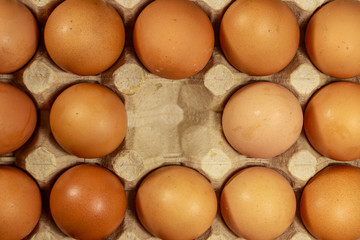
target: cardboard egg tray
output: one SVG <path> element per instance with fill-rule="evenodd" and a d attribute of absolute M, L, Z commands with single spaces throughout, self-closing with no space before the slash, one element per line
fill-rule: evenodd
<path fill-rule="evenodd" d="M 128 207 L 124 221 L 118 229 L 106 239 L 113 240 L 134 240 L 155 239 L 141 225 L 136 216 L 134 200 L 138 184 L 148 172 L 160 166 L 174 164 L 187 166 L 196 169 L 209 179 L 219 198 L 223 186 L 227 179 L 238 170 L 248 166 L 265 166 L 278 170 L 290 181 L 299 202 L 302 190 L 308 180 L 317 172 L 335 161 L 322 156 L 311 147 L 303 132 L 294 145 L 287 152 L 271 159 L 260 159 L 248 158 L 232 149 L 222 133 L 221 121 L 222 111 L 227 100 L 237 89 L 250 82 L 262 80 L 278 83 L 286 87 L 296 95 L 303 109 L 313 93 L 323 85 L 336 80 L 319 72 L 311 63 L 306 54 L 304 43 L 304 35 L 306 24 L 314 11 L 326 1 L 322 0 L 290 0 L 285 2 L 294 12 L 298 20 L 301 31 L 300 45 L 294 59 L 283 71 L 269 76 L 255 77 L 239 72 L 227 62 L 221 50 L 218 35 L 221 18 L 232 0 L 201 0 L 196 2 L 208 15 L 214 27 L 216 42 L 212 57 L 206 67 L 199 73 L 189 79 L 179 80 L 164 79 L 152 74 L 144 68 L 137 58 L 132 45 L 132 31 L 137 15 L 151 0 L 106 0 L 117 9 L 124 21 L 126 32 L 126 41 L 124 51 L 114 66 L 103 73 L 93 76 L 82 77 L 65 72 L 55 65 L 49 57 L 44 46 L 43 35 L 44 27 L 49 14 L 62 1 L 56 0 L 20 0 L 31 9 L 38 21 L 40 30 L 40 43 L 35 56 L 24 68 L 12 74 L 0 74 L 0 81 L 13 83 L 31 95 L 38 108 L 38 123 L 37 128 L 30 141 L 16 152 L 0 157 L 0 164 L 11 164 L 23 168 L 36 179 L 42 191 L 43 199 L 43 211 L 39 224 L 26 239 L 41 240 L 72 239 L 63 234 L 56 226 L 51 218 L 48 201 L 51 188 L 55 180 L 64 170 L 78 163 L 97 163 L 108 168 L 118 175 L 124 184 L 128 198 Z M 97 159 L 81 159 L 66 153 L 55 141 L 49 128 L 49 111 L 56 96 L 67 87 L 78 82 L 98 82 L 111 88 L 121 96 L 126 106 L 128 117 L 128 129 L 126 138 L 119 148 L 108 156 Z M 239 239 L 227 228 L 219 212 L 210 229 L 197 239 L 203 240 L 226 240 Z M 314 239 L 303 226 L 298 209 L 293 224 L 277 239 L 306 240 Z M 344 163 L 360 167 L 360 160 Z M 347 80 L 360 82 L 360 77 Z"/>

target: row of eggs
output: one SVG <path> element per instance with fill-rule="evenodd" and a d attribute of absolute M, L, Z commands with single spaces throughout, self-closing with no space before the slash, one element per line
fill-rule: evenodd
<path fill-rule="evenodd" d="M 196 4 L 187 0 L 156 0 L 145 7 L 136 20 L 133 32 L 133 44 L 138 58 L 149 71 L 161 77 L 172 79 L 180 79 L 187 78 L 201 71 L 211 58 L 214 46 L 214 32 L 213 27 L 206 13 Z M 287 66 L 294 57 L 298 48 L 300 37 L 299 25 L 294 14 L 286 4 L 279 0 L 261 0 L 257 1 L 239 0 L 231 4 L 224 15 L 220 27 L 219 38 L 224 55 L 235 68 L 250 75 L 269 75 L 280 71 Z M 100 0 L 66 0 L 56 7 L 47 20 L 44 31 L 44 42 L 49 55 L 58 66 L 67 71 L 80 75 L 94 75 L 104 71 L 114 64 L 121 54 L 125 40 L 124 24 L 118 12 L 109 4 Z M 308 23 L 305 36 L 306 49 L 311 60 L 317 68 L 326 74 L 338 78 L 351 78 L 360 75 L 360 49 L 358 45 L 360 38 L 358 31 L 360 27 L 360 3 L 356 0 L 336 0 L 321 7 L 312 17 Z M 25 65 L 35 53 L 38 43 L 38 27 L 35 19 L 27 8 L 15 0 L 0 0 L 0 15 L 4 16 L 0 23 L 1 38 L 0 53 L 0 73 L 11 73 Z"/>
<path fill-rule="evenodd" d="M 196 170 L 182 166 L 163 166 L 149 173 L 142 181 L 137 190 L 135 199 L 136 211 L 139 221 L 150 234 L 165 240 L 190 240 L 201 236 L 212 224 L 217 213 L 218 201 L 214 190 L 208 180 Z M 107 169 L 98 165 L 83 164 L 72 167 L 61 174 L 52 186 L 49 198 L 49 205 L 52 218 L 61 231 L 76 239 L 103 239 L 116 230 L 123 221 L 127 206 L 127 200 L 124 188 L 118 177 Z M 239 171 L 230 178 L 223 187 L 219 202 L 222 217 L 227 226 L 238 236 L 251 240 L 271 240 L 281 235 L 293 222 L 297 207 L 295 194 L 290 184 L 284 176 L 275 170 L 266 167 L 254 166 Z M 307 184 L 303 190 L 300 202 L 300 212 L 303 223 L 312 235 L 319 239 L 330 240 L 340 239 L 355 240 L 360 237 L 360 191 L 360 168 L 347 165 L 334 165 L 321 170 Z M 41 193 L 37 185 L 29 175 L 17 168 L 10 166 L 0 166 L 0 185 L 2 192 L 0 199 L 0 214 L 2 218 L 0 233 L 2 239 L 22 239 L 31 232 L 39 220 L 42 207 Z"/>
<path fill-rule="evenodd" d="M 222 116 L 222 127 L 225 137 L 231 146 L 240 153 L 252 158 L 271 158 L 281 154 L 290 148 L 297 140 L 304 126 L 306 136 L 314 148 L 321 154 L 334 160 L 347 161 L 352 161 L 360 158 L 360 110 L 359 106 L 360 98 L 360 83 L 348 81 L 340 81 L 327 84 L 313 95 L 307 105 L 304 114 L 297 98 L 286 88 L 279 84 L 268 82 L 257 82 L 245 85 L 233 94 L 225 105 Z M 127 130 L 127 116 L 125 106 L 117 94 L 105 86 L 94 83 L 77 83 L 64 90 L 53 102 L 50 112 L 50 126 L 53 137 L 62 148 L 71 154 L 84 158 L 98 158 L 109 154 L 119 147 L 125 137 Z M 18 149 L 31 137 L 35 129 L 37 121 L 37 112 L 34 104 L 28 95 L 9 83 L 0 83 L 0 155 L 8 154 Z"/>

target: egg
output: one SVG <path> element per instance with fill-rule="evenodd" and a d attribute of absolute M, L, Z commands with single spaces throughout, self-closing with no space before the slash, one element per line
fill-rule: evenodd
<path fill-rule="evenodd" d="M 27 142 L 32 135 L 36 127 L 37 121 L 37 113 L 35 105 L 29 96 L 24 92 L 18 88 L 8 83 L 0 82 L 0 155 L 11 153 L 21 147 L 25 143 Z"/>
<path fill-rule="evenodd" d="M 291 224 L 295 216 L 296 208 L 296 200 L 294 192 L 290 184 L 281 174 L 274 170 L 264 167 L 249 167 L 238 172 L 227 181 L 222 192 L 220 201 L 221 213 L 224 220 L 229 228 L 238 236 L 250 240 L 269 240 L 274 239 L 286 231 Z"/>
<path fill-rule="evenodd" d="M 320 153 L 325 156 L 335 160 L 346 161 L 352 161 L 360 158 L 360 110 L 359 106 L 360 100 L 360 84 L 352 82 L 334 82 L 322 88 L 312 96 L 306 107 L 304 114 L 304 126 L 306 135 L 312 146 Z"/>
<path fill-rule="evenodd" d="M 57 226 L 66 234 L 76 239 L 83 240 L 99 240 L 106 237 L 117 229 L 123 221 L 126 209 L 126 196 L 124 188 L 121 182 L 117 176 L 105 168 L 100 166 L 87 164 L 82 164 L 71 168 L 65 171 L 56 181 L 51 190 L 49 202 L 51 214 Z"/>
<path fill-rule="evenodd" d="M 80 83 L 71 86 L 64 90 L 56 99 L 51 107 L 50 116 L 50 126 L 52 134 L 58 143 L 65 151 L 82 158 L 95 158 L 104 156 L 114 151 L 122 142 L 125 137 L 127 129 L 127 117 L 125 107 L 118 95 L 108 88 L 99 84 L 91 83 Z"/>
<path fill-rule="evenodd" d="M 1 221 L 0 228 L 0 233 L 1 239 L 12 240 L 22 239 L 31 233 L 37 224 L 40 218 L 42 206 L 41 194 L 38 186 L 34 180 L 25 172 L 15 167 L 2 165 L 0 167 L 0 187 L 1 191 L 0 198 L 0 217 Z"/>
<path fill-rule="evenodd" d="M 278 72 L 287 66 L 295 56 L 299 44 L 300 34 L 298 23 L 294 14 L 288 6 L 280 0 L 237 0 L 231 4 L 225 13 L 221 21 L 220 30 L 219 34 L 221 47 L 226 58 L 230 63 L 241 72 L 251 75 L 270 75 Z"/>
<path fill-rule="evenodd" d="M 224 134 L 227 140 L 232 147 L 239 152 L 249 157 L 260 158 L 269 158 L 274 157 L 284 152 L 294 144 L 301 133 L 303 121 L 303 116 L 300 104 L 296 97 L 286 88 L 278 84 L 269 82 L 256 82 L 245 86 L 241 88 L 232 95 L 224 107 L 222 118 L 222 125 Z"/>
<path fill-rule="evenodd" d="M 14 0 L 0 0 L 0 74 L 12 73 L 25 65 L 34 55 L 37 49 L 39 38 L 39 33 L 37 21 L 29 9 L 24 5 L 18 1 Z"/>
<path fill-rule="evenodd" d="M 113 65 L 120 56 L 124 46 L 125 38 L 125 33 L 123 21 L 117 11 L 109 4 L 102 0 L 66 0 L 56 7 L 49 17 L 46 23 L 44 33 L 44 39 L 47 51 L 53 61 L 60 67 L 66 71 L 79 75 L 94 75 L 103 72 Z"/>
<path fill-rule="evenodd" d="M 336 0 L 328 3 L 321 7 L 311 18 L 307 25 L 305 37 L 306 49 L 309 56 L 313 64 L 322 72 L 333 77 L 340 78 L 352 78 L 360 75 L 360 16 L 360 2 L 356 0 Z"/>
<path fill-rule="evenodd" d="M 307 184 L 304 189 L 301 197 L 300 208 L 301 217 L 304 224 L 311 234 L 319 240 L 355 240 L 360 238 L 360 169 L 356 167 L 347 165 L 335 165 L 326 168 L 317 173 Z"/>
<path fill-rule="evenodd" d="M 190 77 L 201 71 L 204 68 L 211 57 L 214 46 L 214 33 L 212 25 L 206 13 L 197 5 L 193 2 L 186 0 L 155 0 L 145 7 L 136 20 L 133 33 L 133 41 L 135 50 L 138 57 L 144 66 L 151 72 L 161 77 L 171 79 L 181 79 Z"/>
<path fill-rule="evenodd" d="M 141 183 L 137 191 L 136 198 L 136 211 L 139 219 L 142 224 L 151 234 L 164 240 L 190 240 L 198 237 L 204 233 L 211 225 L 215 217 L 217 210 L 217 199 L 214 191 L 211 185 L 206 178 L 196 171 L 187 167 L 177 166 L 166 166 L 155 170 L 148 175 Z"/>

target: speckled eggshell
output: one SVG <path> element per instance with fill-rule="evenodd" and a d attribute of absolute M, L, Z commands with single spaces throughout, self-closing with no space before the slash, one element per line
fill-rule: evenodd
<path fill-rule="evenodd" d="M 80 75 L 94 75 L 104 71 L 114 64 L 121 54 L 124 46 L 125 38 L 125 32 L 123 22 L 118 12 L 108 3 L 102 0 L 66 0 L 55 8 L 49 17 L 46 23 L 44 33 L 44 39 L 47 51 L 51 58 L 58 66 L 67 71 Z"/>
<path fill-rule="evenodd" d="M 352 78 L 360 75 L 360 17 L 360 2 L 356 0 L 336 0 L 322 6 L 311 18 L 307 26 L 306 31 L 305 40 L 307 52 L 313 64 L 322 72 L 336 78 Z"/>
<path fill-rule="evenodd" d="M 336 82 L 325 86 L 313 95 L 308 103 L 304 113 L 304 127 L 307 138 L 315 149 L 325 156 L 336 160 L 345 161 L 352 161 L 360 158 L 360 83 L 348 82 Z"/>
<path fill-rule="evenodd" d="M 269 82 L 257 82 L 245 86 L 241 88 L 232 95 L 225 106 L 222 117 L 222 125 L 225 136 L 230 145 L 239 152 L 249 157 L 266 158 L 270 158 L 278 155 L 284 152 L 293 145 L 298 138 L 302 129 L 303 119 L 303 114 L 300 104 L 295 96 L 287 89 L 281 85 Z"/>

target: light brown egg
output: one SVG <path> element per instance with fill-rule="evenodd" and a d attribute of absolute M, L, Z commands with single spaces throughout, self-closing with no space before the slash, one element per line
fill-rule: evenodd
<path fill-rule="evenodd" d="M 10 153 L 16 150 L 22 146 L 29 139 L 33 133 L 35 129 L 37 121 L 37 114 L 35 106 L 33 102 L 29 96 L 24 92 L 11 84 L 0 82 L 0 155 Z"/>
<path fill-rule="evenodd" d="M 0 17 L 1 15 L 0 24 L 0 74 L 11 73 L 23 67 L 35 54 L 38 44 L 39 39 L 38 26 L 36 19 L 28 8 L 18 1 L 14 0 L 0 0 Z"/>
<path fill-rule="evenodd" d="M 231 96 L 224 109 L 222 119 L 222 123 L 223 131 L 227 140 L 234 149 L 243 154 L 250 157 L 261 158 L 270 158 L 278 155 L 284 152 L 294 144 L 298 138 L 302 129 L 303 119 L 302 109 L 298 100 L 290 91 L 281 85 L 269 82 L 257 82 L 245 86 L 241 88 Z"/>
<path fill-rule="evenodd" d="M 136 209 L 139 219 L 142 224 L 151 234 L 164 240 L 190 240 L 198 237 L 204 233 L 211 225 L 215 217 L 217 210 L 217 201 L 215 193 L 211 185 L 206 178 L 196 171 L 187 167 L 177 166 L 162 167 L 150 173 L 142 182 L 137 191 L 136 200 Z"/>
<path fill-rule="evenodd" d="M 269 75 L 278 72 L 287 66 L 295 56 L 299 44 L 300 34 L 299 28 L 296 17 L 289 7 L 280 0 L 237 0 L 228 8 L 223 17 L 220 26 L 220 39 L 221 47 L 228 61 L 236 68 L 240 71 L 252 75 Z"/>
<path fill-rule="evenodd" d="M 146 7 L 140 14 L 137 19 L 134 27 L 133 38 L 134 46 L 137 56 L 146 68 L 151 72 L 161 77 L 172 79 L 178 79 L 187 78 L 201 71 L 205 66 L 211 57 L 214 46 L 214 33 L 211 22 L 205 12 L 193 2 L 186 0 L 155 0 Z"/>
<path fill-rule="evenodd" d="M 51 191 L 50 198 L 50 206 L 51 214 L 56 224 L 63 232 L 72 237 L 81 240 L 99 240 L 109 235 L 119 227 L 123 220 L 127 206 L 125 191 L 121 182 L 116 175 L 105 168 L 95 165 L 83 164 L 71 168 L 63 173 L 56 181 Z"/>
<path fill-rule="evenodd" d="M 300 207 L 301 217 L 304 224 L 311 234 L 319 240 L 355 240 L 360 238 L 360 169 L 352 166 L 340 165 L 335 165 L 323 169 L 312 178 L 305 187 L 301 198 Z"/>
<path fill-rule="evenodd" d="M 312 62 L 319 70 L 328 75 L 338 78 L 352 78 L 360 75 L 360 17 L 360 2 L 356 0 L 336 0 L 328 3 L 321 7 L 311 18 L 307 26 L 306 31 L 305 40 L 307 52 Z"/>
<path fill-rule="evenodd" d="M 50 114 L 50 125 L 53 136 L 61 147 L 68 152 L 79 157 L 86 158 L 94 158 L 104 156 L 114 151 L 121 143 L 126 135 L 127 127 L 127 117 L 124 105 L 118 95 L 106 87 L 95 83 L 81 83 L 72 86 L 63 91 L 56 99 L 52 106 Z"/>
<path fill-rule="evenodd" d="M 41 215 L 42 203 L 41 194 L 39 188 L 34 180 L 28 175 L 20 169 L 10 166 L 0 166 L 0 187 L 1 191 L 0 198 L 0 238 L 5 240 L 17 240 L 22 239 L 31 233 L 37 224 Z"/>
<path fill-rule="evenodd" d="M 325 156 L 336 160 L 345 161 L 352 161 L 360 158 L 360 84 L 352 82 L 335 82 L 324 87 L 314 94 L 308 103 L 304 113 L 304 126 L 306 135 L 312 146 L 320 153 Z"/>
<path fill-rule="evenodd" d="M 102 0 L 66 0 L 56 7 L 49 17 L 46 23 L 44 33 L 44 37 L 46 48 L 51 58 L 58 66 L 67 71 L 80 75 L 94 75 L 104 71 L 114 64 L 121 54 L 124 45 L 125 37 L 125 32 L 123 22 L 117 11 L 110 5 Z"/>
<path fill-rule="evenodd" d="M 269 240 L 274 239 L 286 231 L 294 219 L 296 210 L 296 200 L 294 192 L 288 181 L 280 174 L 274 170 L 263 167 L 251 167 L 240 171 L 233 176 L 226 184 L 221 195 L 220 203 L 222 216 L 227 225 L 235 234 L 248 240 Z"/>

